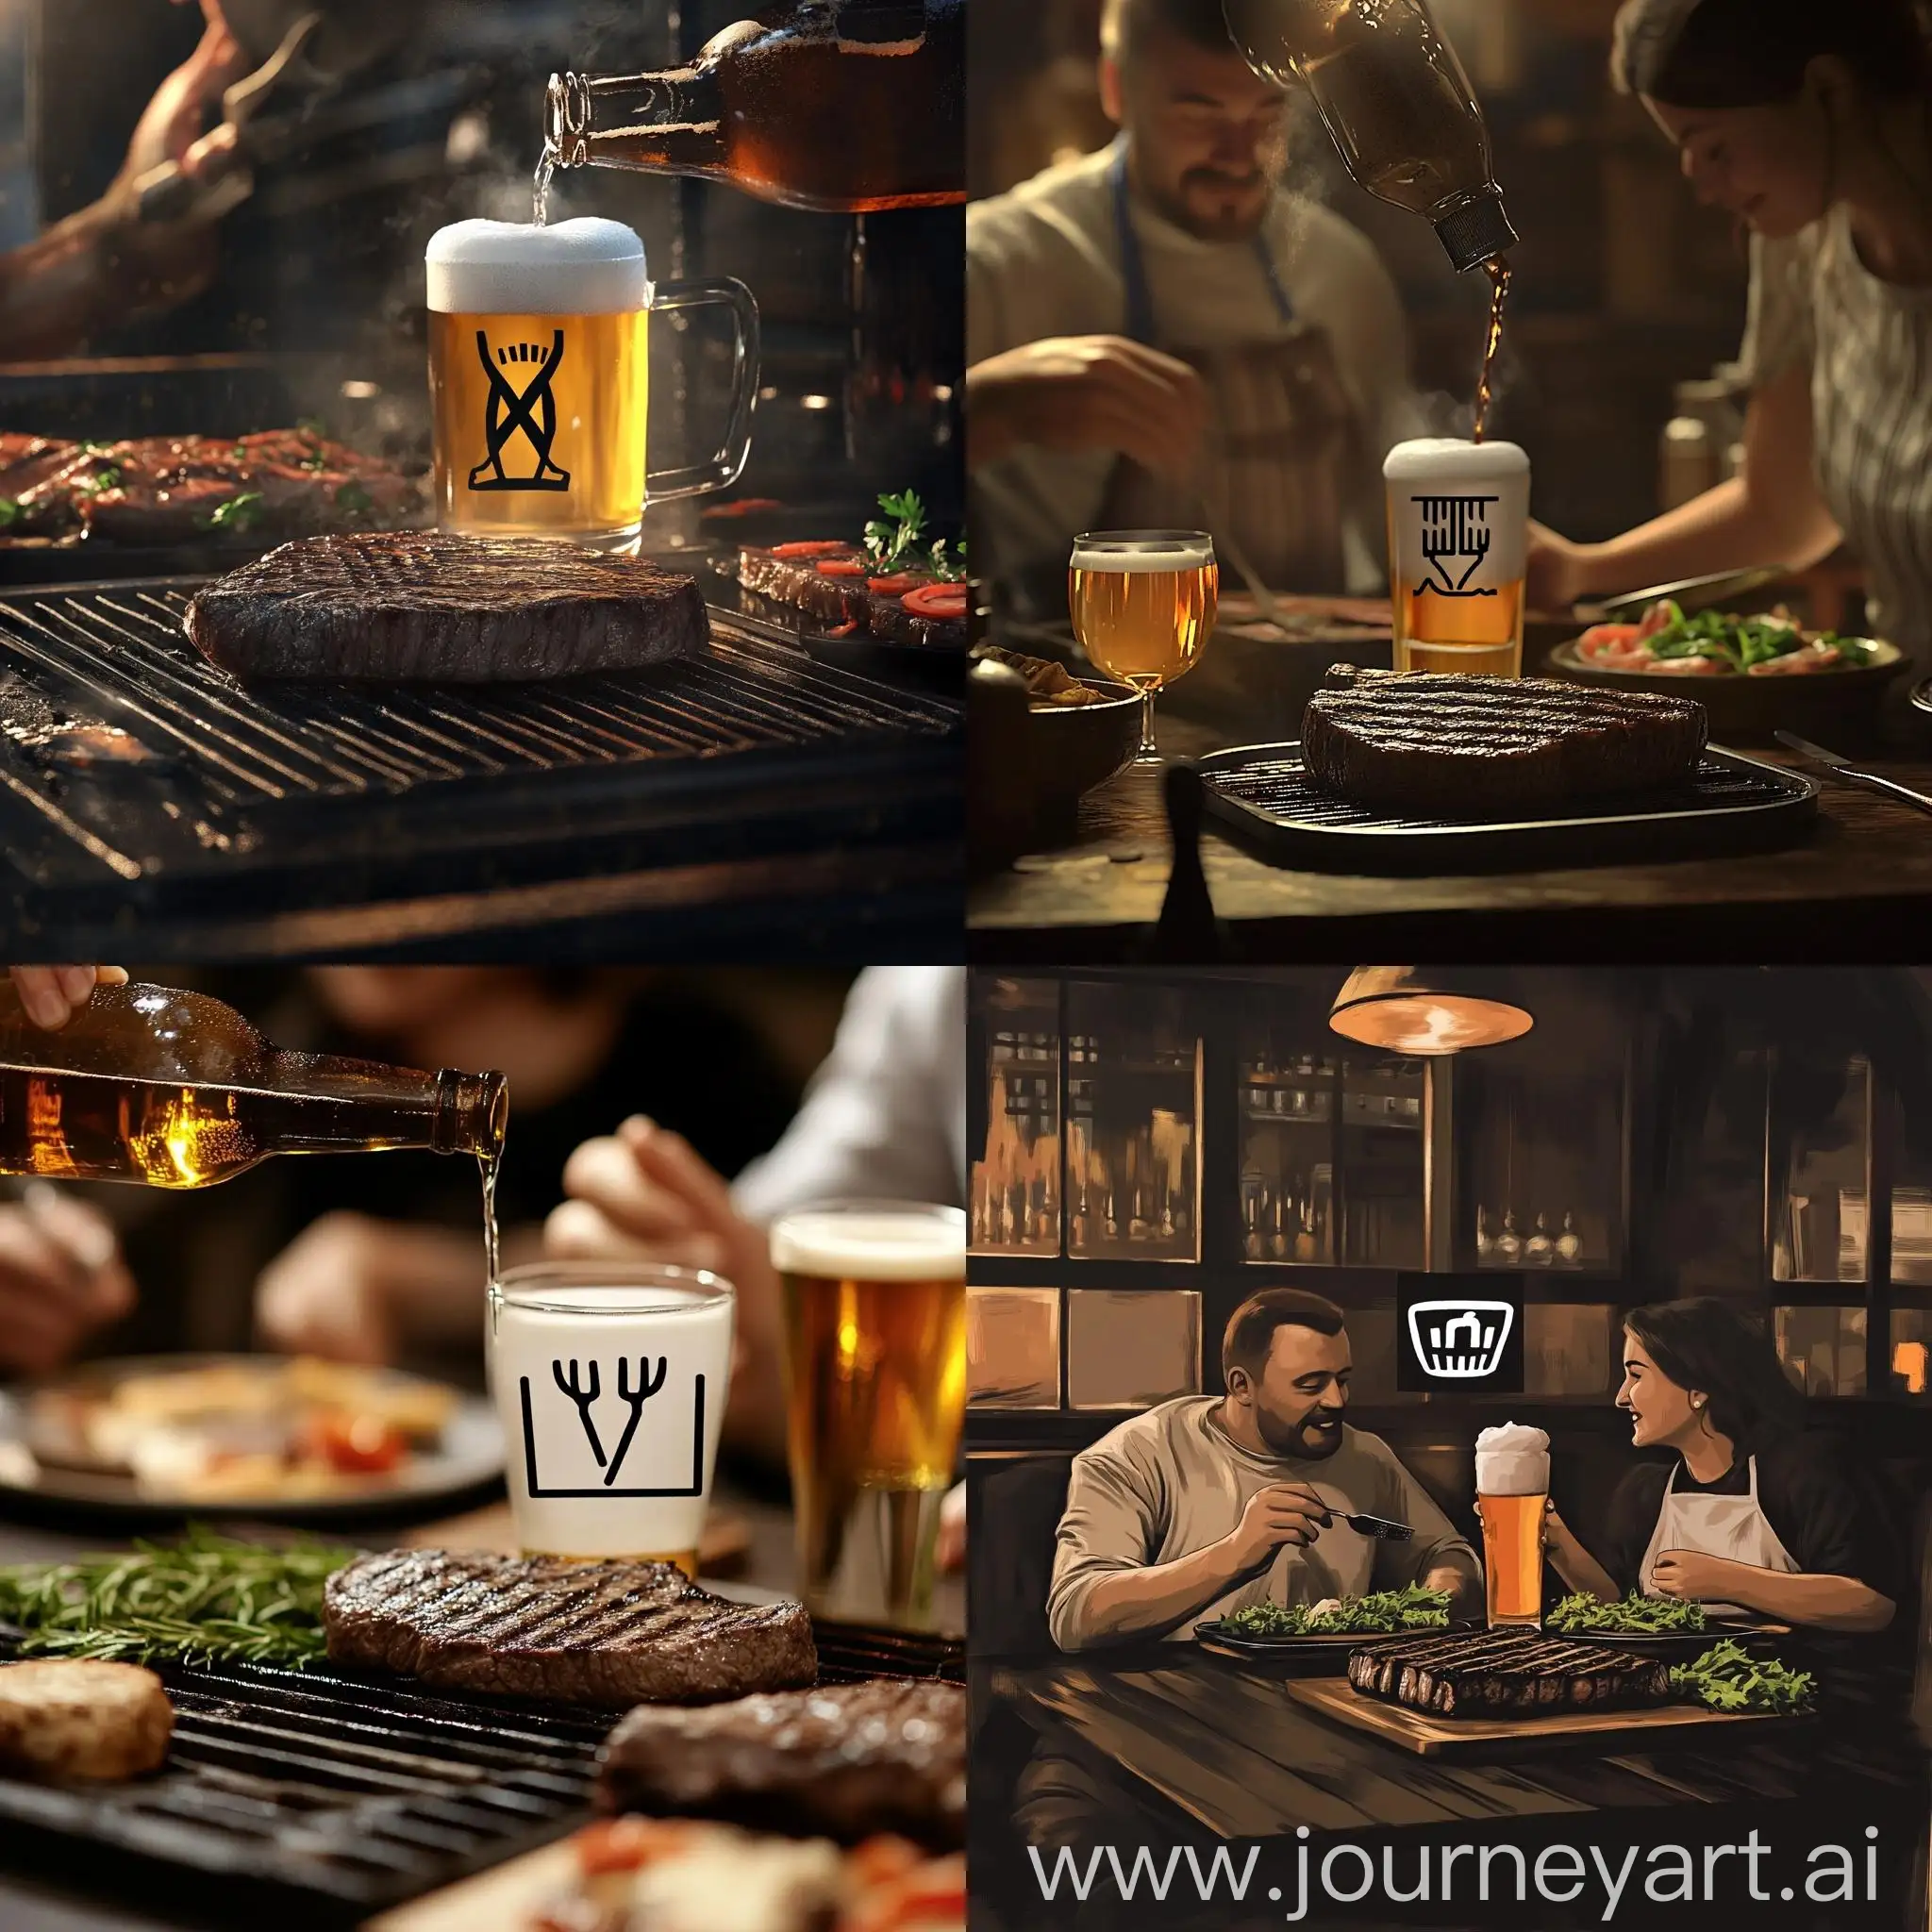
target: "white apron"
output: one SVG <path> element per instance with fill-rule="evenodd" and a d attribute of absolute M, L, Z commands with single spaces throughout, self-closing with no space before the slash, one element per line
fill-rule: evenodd
<path fill-rule="evenodd" d="M 1675 1467 L 1671 1472 L 1656 1525 L 1640 1568 L 1639 1582 L 1644 1596 L 1661 1596 L 1653 1580 L 1658 1556 L 1672 1550 L 1693 1552 L 1782 1574 L 1797 1574 L 1800 1566 L 1784 1546 L 1761 1508 L 1758 1498 L 1757 1459 L 1754 1454 L 1748 1461 L 1749 1488 L 1746 1495 L 1679 1494 L 1674 1491 Z M 1707 1609 L 1738 1612 L 1740 1606 L 1707 1604 Z"/>

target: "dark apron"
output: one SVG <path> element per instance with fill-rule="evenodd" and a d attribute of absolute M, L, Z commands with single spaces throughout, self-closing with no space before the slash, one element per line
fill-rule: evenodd
<path fill-rule="evenodd" d="M 1158 341 L 1141 248 L 1130 217 L 1124 142 L 1117 145 L 1108 174 L 1126 301 L 1125 334 L 1187 363 L 1201 375 L 1210 399 L 1211 418 L 1203 465 L 1192 484 L 1148 472 L 1124 455 L 1109 480 L 1101 528 L 1198 528 L 1203 521 L 1228 532 L 1272 590 L 1309 592 L 1342 591 L 1346 573 L 1342 534 L 1352 485 L 1362 459 L 1360 433 L 1325 328 L 1298 322 L 1262 236 L 1254 244 L 1278 311 L 1291 332 L 1282 340 L 1206 351 Z"/>

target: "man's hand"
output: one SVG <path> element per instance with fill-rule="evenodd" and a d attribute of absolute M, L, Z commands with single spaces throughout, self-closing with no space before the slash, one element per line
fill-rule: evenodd
<path fill-rule="evenodd" d="M 1653 1581 L 1658 1592 L 1680 1601 L 1746 1601 L 1739 1592 L 1750 1590 L 1754 1575 L 1766 1574 L 1751 1566 L 1696 1552 L 1668 1550 L 1660 1553 L 1654 1567 Z"/>
<path fill-rule="evenodd" d="M 770 1263 L 768 1233 L 738 1214 L 727 1183 L 681 1137 L 639 1115 L 625 1122 L 614 1136 L 592 1139 L 574 1150 L 563 1174 L 567 1200 L 551 1213 L 544 1229 L 544 1255 L 553 1259 L 640 1260 L 713 1270 L 736 1288 L 736 1355 L 727 1428 L 732 1441 L 776 1463 L 784 1457 L 785 1402 L 781 1369 L 777 1277 Z"/>
<path fill-rule="evenodd" d="M 35 1024 L 48 1031 L 58 1031 L 89 1002 L 96 985 L 126 985 L 128 974 L 119 967 L 70 966 L 18 966 L 8 969 L 25 1015 Z"/>
<path fill-rule="evenodd" d="M 1274 1484 L 1257 1491 L 1247 1504 L 1230 1541 L 1232 1553 L 1244 1570 L 1257 1569 L 1272 1559 L 1276 1550 L 1285 1545 L 1305 1547 L 1312 1542 L 1319 1530 L 1333 1522 L 1329 1508 L 1313 1491 L 1300 1484 Z"/>
<path fill-rule="evenodd" d="M 256 1322 L 261 1340 L 272 1348 L 366 1365 L 386 1365 L 396 1358 L 398 1338 L 388 1281 L 388 1265 L 399 1230 L 364 1215 L 340 1210 L 316 1219 L 266 1267 L 256 1285 Z"/>
<path fill-rule="evenodd" d="M 111 1224 L 94 1208 L 46 1183 L 33 1183 L 21 1203 L 0 1206 L 0 1366 L 29 1376 L 47 1374 L 63 1364 L 93 1331 L 131 1310 L 136 1298 L 135 1285 L 122 1258 Z"/>
<path fill-rule="evenodd" d="M 1526 563 L 1525 604 L 1529 611 L 1565 613 L 1589 591 L 1584 548 L 1532 520 L 1528 523 L 1528 546 Z"/>
<path fill-rule="evenodd" d="M 219 108 L 225 89 L 247 73 L 247 58 L 213 0 L 202 7 L 207 27 L 193 53 L 160 83 L 137 124 L 115 185 L 126 185 L 166 161 L 189 164 L 189 158 L 206 132 L 208 116 Z"/>
<path fill-rule="evenodd" d="M 1152 473 L 1189 477 L 1200 460 L 1209 411 L 1208 396 L 1198 375 L 1188 364 L 1123 337 L 1093 336 L 1050 339 L 1023 345 L 977 363 L 966 373 L 970 465 L 975 467 L 997 459 L 1023 444 L 1062 451 L 1100 450 L 1123 453 Z"/>

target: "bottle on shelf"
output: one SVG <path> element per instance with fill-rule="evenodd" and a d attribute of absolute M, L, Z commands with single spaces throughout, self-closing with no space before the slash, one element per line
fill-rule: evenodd
<path fill-rule="evenodd" d="M 476 1156 L 491 1172 L 501 1154 L 507 1119 L 507 1086 L 501 1074 L 411 1071 L 351 1058 L 288 1052 L 275 1047 L 236 1010 L 201 993 L 144 985 L 101 987 L 59 1033 L 46 1033 L 29 1022 L 11 985 L 0 983 L 0 1173 L 193 1189 L 216 1185 L 276 1155 L 411 1149 Z"/>
<path fill-rule="evenodd" d="M 1527 1266 L 1547 1268 L 1553 1264 L 1555 1257 L 1555 1245 L 1547 1229 L 1545 1217 L 1540 1213 L 1536 1218 L 1532 1232 L 1524 1247 L 1524 1259 Z"/>
<path fill-rule="evenodd" d="M 628 75 L 553 74 L 545 103 L 544 170 L 595 166 L 717 179 L 768 203 L 804 210 L 856 213 L 962 203 L 966 200 L 964 0 L 797 0 L 716 33 L 689 67 Z"/>
<path fill-rule="evenodd" d="M 1574 1267 L 1581 1264 L 1583 1241 L 1574 1227 L 1573 1212 L 1565 1211 L 1562 1226 L 1556 1241 L 1557 1259 L 1562 1265 Z"/>
<path fill-rule="evenodd" d="M 1505 1209 L 1501 1232 L 1495 1245 L 1495 1255 L 1498 1265 L 1507 1268 L 1515 1268 L 1521 1264 L 1523 1254 L 1523 1241 L 1517 1231 L 1513 1210 Z"/>

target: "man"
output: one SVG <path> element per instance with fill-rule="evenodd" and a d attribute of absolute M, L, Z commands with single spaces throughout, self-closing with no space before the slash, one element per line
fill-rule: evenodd
<path fill-rule="evenodd" d="M 1057 1644 L 1068 1651 L 1141 1639 L 1187 1637 L 1196 1622 L 1269 1601 L 1286 1607 L 1415 1584 L 1450 1593 L 1452 1616 L 1480 1614 L 1484 1590 L 1476 1555 L 1382 1440 L 1345 1424 L 1352 1358 L 1341 1309 L 1319 1295 L 1275 1288 L 1253 1295 L 1231 1318 L 1223 1341 L 1224 1397 L 1188 1397 L 1163 1404 L 1122 1424 L 1074 1458 L 1049 1595 L 1048 1621 Z M 1401 1542 L 1362 1536 L 1341 1520 L 1354 1512 L 1410 1524 L 1414 1538 Z"/>
<path fill-rule="evenodd" d="M 1099 70 L 1103 105 L 1122 132 L 1110 149 L 1048 169 L 1010 192 L 968 208 L 968 421 L 975 546 L 990 574 L 1009 584 L 1062 578 L 1072 537 L 1092 527 L 1212 526 L 1230 531 L 1273 589 L 1368 591 L 1381 582 L 1379 463 L 1388 443 L 1415 431 L 1405 329 L 1393 285 L 1366 239 L 1335 213 L 1275 187 L 1266 164 L 1283 138 L 1286 94 L 1252 73 L 1229 40 L 1218 0 L 1107 0 Z"/>

